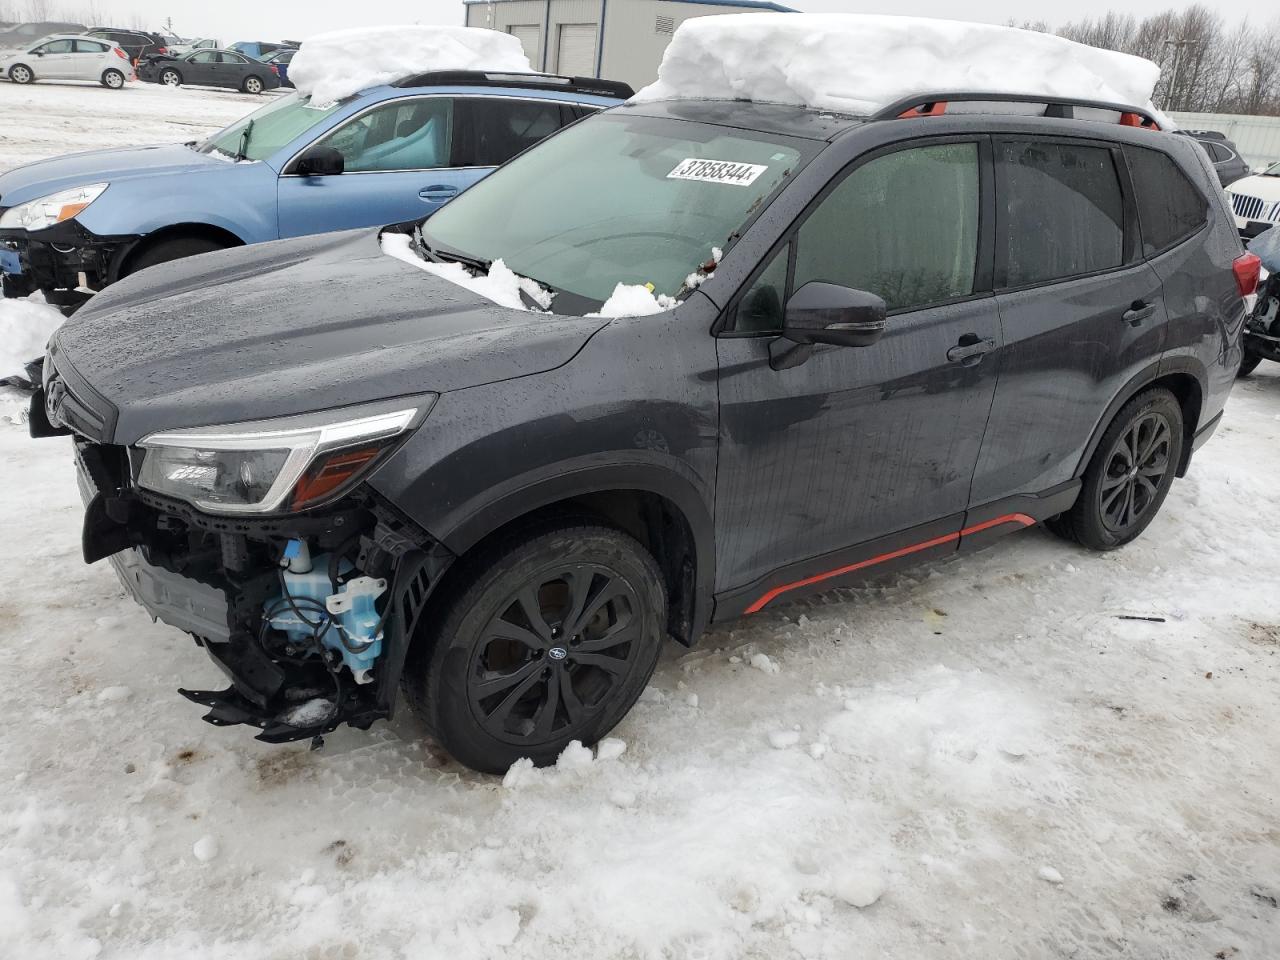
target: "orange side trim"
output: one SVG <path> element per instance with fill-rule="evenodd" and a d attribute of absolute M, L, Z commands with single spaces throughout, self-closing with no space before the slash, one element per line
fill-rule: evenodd
<path fill-rule="evenodd" d="M 942 101 L 935 102 L 923 104 L 926 109 L 922 110 L 918 107 L 914 107 L 907 110 L 898 115 L 899 119 L 934 116 L 943 115 L 946 111 L 948 102 Z"/>
<path fill-rule="evenodd" d="M 758 612 L 781 594 L 918 552 L 958 540 L 963 537 L 1010 523 L 1017 523 L 1023 527 L 1032 526 L 1037 522 L 1026 514 L 1009 514 L 939 537 L 832 570 L 798 581 L 773 588 L 764 594 L 746 609 L 747 614 Z"/>

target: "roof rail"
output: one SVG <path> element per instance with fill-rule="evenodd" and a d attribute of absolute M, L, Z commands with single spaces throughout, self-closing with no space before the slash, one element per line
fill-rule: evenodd
<path fill-rule="evenodd" d="M 1120 114 L 1119 124 L 1158 131 L 1162 128 L 1148 109 L 1115 103 L 1035 94 L 1020 94 L 969 92 L 958 93 L 928 92 L 908 96 L 888 104 L 871 116 L 871 120 L 896 119 L 943 115 L 948 103 L 965 102 L 1008 102 L 1045 104 L 1044 116 L 1065 119 L 1073 119 L 1075 107 L 1112 111 Z"/>
<path fill-rule="evenodd" d="M 623 82 L 597 78 L 555 75 L 551 74 L 491 71 L 451 70 L 422 73 L 395 81 L 392 85 L 399 88 L 435 85 L 466 85 L 495 86 L 561 90 L 581 94 L 627 99 L 634 94 L 633 87 Z"/>

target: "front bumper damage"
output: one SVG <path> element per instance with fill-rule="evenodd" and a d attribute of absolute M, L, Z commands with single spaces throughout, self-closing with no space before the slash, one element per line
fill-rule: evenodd
<path fill-rule="evenodd" d="M 37 232 L 13 229 L 0 230 L 0 274 L 4 297 L 22 297 L 39 291 L 44 293 L 49 302 L 66 306 L 76 305 L 89 295 L 83 291 L 98 291 L 116 279 L 124 259 L 141 237 L 131 235 L 103 236 L 94 233 L 72 218 Z"/>
<path fill-rule="evenodd" d="M 109 558 L 126 591 L 155 619 L 189 633 L 226 676 L 230 685 L 220 690 L 179 690 L 185 697 L 209 709 L 203 719 L 216 726 L 244 724 L 260 729 L 256 739 L 275 743 L 315 738 L 345 724 L 364 729 L 393 713 L 410 637 L 432 591 L 453 560 L 452 555 L 390 506 L 361 488 L 329 508 L 292 516 L 249 518 L 216 517 L 135 486 L 138 451 L 87 437 L 84 422 L 65 415 L 78 402 L 61 387 L 53 404 L 47 403 L 48 378 L 32 397 L 30 424 L 33 437 L 73 433 L 78 481 L 86 507 L 82 544 L 86 563 Z M 317 644 L 299 644 L 263 616 L 282 586 L 282 560 L 290 541 L 304 541 L 315 554 L 335 557 L 328 569 L 336 594 L 355 575 L 384 578 L 390 588 L 381 596 L 382 649 L 368 676 L 355 677 L 335 652 Z M 79 424 L 74 433 L 63 424 Z"/>

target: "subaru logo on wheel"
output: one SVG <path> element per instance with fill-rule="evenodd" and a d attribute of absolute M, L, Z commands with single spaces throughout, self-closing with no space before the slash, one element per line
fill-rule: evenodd
<path fill-rule="evenodd" d="M 558 661 L 564 660 L 567 656 L 567 651 L 562 647 L 557 646 L 549 649 L 548 656 L 552 659 Z"/>

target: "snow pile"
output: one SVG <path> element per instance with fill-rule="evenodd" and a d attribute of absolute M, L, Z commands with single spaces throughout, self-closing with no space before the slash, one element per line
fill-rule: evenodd
<path fill-rule="evenodd" d="M 865 116 L 896 100 L 916 93 L 956 91 L 1049 95 L 1148 107 L 1160 70 L 1155 63 L 1142 58 L 1079 44 L 1053 35 L 988 24 L 888 15 L 766 13 L 701 17 L 680 25 L 659 66 L 658 80 L 635 94 L 636 102 L 675 98 L 736 99 L 793 104 Z"/>
<path fill-rule="evenodd" d="M 478 294 L 504 307 L 520 310 L 529 310 L 520 295 L 522 290 L 544 310 L 549 310 L 554 295 L 535 281 L 514 274 L 500 258 L 491 264 L 487 275 L 478 276 L 459 263 L 436 263 L 424 260 L 413 251 L 411 238 L 406 234 L 384 233 L 381 238 L 381 245 L 386 254 Z"/>
<path fill-rule="evenodd" d="M 25 364 L 44 355 L 48 339 L 64 320 L 63 314 L 47 304 L 39 293 L 27 298 L 0 299 L 0 377 L 18 376 L 25 377 Z"/>
<path fill-rule="evenodd" d="M 289 77 L 301 95 L 310 95 L 314 106 L 326 107 L 362 90 L 426 72 L 449 70 L 480 70 L 529 73 L 534 71 L 516 36 L 486 29 L 448 26 L 397 25 L 349 29 L 324 33 L 307 40 L 289 65 Z"/>
<path fill-rule="evenodd" d="M 661 294 L 656 295 L 649 286 L 618 283 L 610 296 L 603 304 L 600 311 L 588 316 L 613 318 L 644 316 L 660 313 L 674 308 L 679 303 L 675 298 Z"/>

